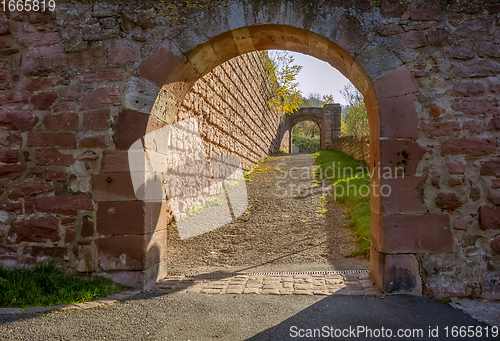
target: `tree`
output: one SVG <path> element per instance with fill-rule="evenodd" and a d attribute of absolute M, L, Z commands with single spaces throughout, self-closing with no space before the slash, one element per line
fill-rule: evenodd
<path fill-rule="evenodd" d="M 299 109 L 302 97 L 295 78 L 303 67 L 298 65 L 293 65 L 294 59 L 287 51 L 267 51 L 267 56 L 266 71 L 269 78 L 270 84 L 274 91 L 274 94 L 269 101 L 272 106 L 274 106 L 275 110 L 279 110 L 286 114 L 290 114 L 294 111 Z"/>
<path fill-rule="evenodd" d="M 341 136 L 353 136 L 357 138 L 361 138 L 369 135 L 369 126 L 367 112 L 362 94 L 352 85 L 347 85 L 340 92 L 348 104 L 345 113 L 342 117 L 341 128 Z"/>
<path fill-rule="evenodd" d="M 335 104 L 334 98 L 332 94 L 328 95 L 323 95 L 322 100 L 322 106 L 323 106 L 327 104 Z"/>
<path fill-rule="evenodd" d="M 293 135 L 298 134 L 298 135 L 314 137 L 317 133 L 319 135 L 320 130 L 317 124 L 311 121 L 302 121 L 294 126 L 293 131 Z"/>
<path fill-rule="evenodd" d="M 333 95 L 330 94 L 321 96 L 319 93 L 309 93 L 308 97 L 302 97 L 302 103 L 299 107 L 322 107 L 327 104 L 333 104 L 335 103 Z"/>

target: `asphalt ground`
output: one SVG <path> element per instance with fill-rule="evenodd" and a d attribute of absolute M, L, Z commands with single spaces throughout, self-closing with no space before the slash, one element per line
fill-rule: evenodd
<path fill-rule="evenodd" d="M 492 328 L 445 304 L 429 299 L 411 296 L 311 296 L 295 295 L 285 296 L 263 295 L 220 295 L 175 293 L 161 295 L 144 292 L 120 303 L 95 309 L 49 313 L 37 315 L 0 315 L 0 340 L 237 340 L 472 340 L 499 340 L 500 336 L 494 337 Z M 464 337 L 460 337 L 460 328 L 465 331 Z"/>

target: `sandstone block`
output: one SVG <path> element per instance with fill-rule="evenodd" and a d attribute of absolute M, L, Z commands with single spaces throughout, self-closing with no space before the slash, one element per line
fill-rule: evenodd
<path fill-rule="evenodd" d="M 31 181 L 33 182 L 28 182 L 16 184 L 12 184 L 9 189 L 9 199 L 15 201 L 22 197 L 30 196 L 36 194 L 48 193 L 51 189 L 49 185 L 37 182 Z"/>
<path fill-rule="evenodd" d="M 493 154 L 496 150 L 496 138 L 487 138 L 465 137 L 460 138 L 450 139 L 444 141 L 441 148 L 441 155 L 459 155 L 464 154 L 476 156 L 482 155 Z"/>
<path fill-rule="evenodd" d="M 27 146 L 32 147 L 59 147 L 76 148 L 76 142 L 74 134 L 70 133 L 43 133 L 29 132 L 27 140 Z"/>
<path fill-rule="evenodd" d="M 461 129 L 461 124 L 456 121 L 446 121 L 442 122 L 436 122 L 424 124 L 420 127 L 431 137 L 445 136 L 456 135 L 460 133 Z"/>
<path fill-rule="evenodd" d="M 496 159 L 491 159 L 482 163 L 481 162 L 480 174 L 483 175 L 489 175 L 500 176 L 500 158 L 494 158 Z"/>
<path fill-rule="evenodd" d="M 440 192 L 437 196 L 435 200 L 435 205 L 439 208 L 447 210 L 447 209 L 454 210 L 459 208 L 463 205 L 459 197 L 454 193 L 448 193 Z"/>
<path fill-rule="evenodd" d="M 110 105 L 119 105 L 121 102 L 121 97 L 122 89 L 116 86 L 106 86 L 99 88 L 84 96 L 81 100 L 81 109 L 91 109 L 104 107 Z"/>
<path fill-rule="evenodd" d="M 80 194 L 80 195 L 63 194 L 59 195 L 47 197 L 40 197 L 34 199 L 35 209 L 40 212 L 56 213 L 66 215 L 75 215 L 78 211 L 83 210 L 88 210 L 93 211 L 94 209 L 93 201 L 89 195 Z"/>
<path fill-rule="evenodd" d="M 70 112 L 55 114 L 49 114 L 43 117 L 43 123 L 46 129 L 50 131 L 54 131 L 65 130 L 75 131 L 78 129 L 79 121 L 79 117 L 76 113 Z"/>
<path fill-rule="evenodd" d="M 496 229 L 500 229 L 500 207 L 481 206 L 479 210 L 479 216 L 480 228 L 483 230 Z"/>
<path fill-rule="evenodd" d="M 39 119 L 30 112 L 31 111 L 26 110 L 2 110 L 0 113 L 0 126 L 10 130 L 31 131 Z"/>
<path fill-rule="evenodd" d="M 12 223 L 12 227 L 9 235 L 13 237 L 15 235 L 16 242 L 20 242 L 24 241 L 29 242 L 44 242 L 48 240 L 55 242 L 60 241 L 59 230 L 59 220 L 53 216 L 48 216 L 46 217 L 39 217 L 27 219 L 22 218 L 18 218 Z"/>

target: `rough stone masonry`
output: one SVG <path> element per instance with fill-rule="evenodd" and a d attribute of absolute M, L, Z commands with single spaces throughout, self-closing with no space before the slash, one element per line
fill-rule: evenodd
<path fill-rule="evenodd" d="M 126 159 L 127 147 L 146 133 L 194 114 L 199 117 L 207 134 L 207 145 L 247 156 L 248 166 L 282 141 L 272 141 L 278 120 L 265 114 L 264 101 L 249 101 L 251 119 L 259 129 L 247 134 L 239 129 L 241 111 L 226 109 L 233 100 L 219 91 L 211 97 L 214 80 L 229 77 L 236 64 L 243 68 L 256 67 L 257 53 L 235 61 L 230 58 L 265 49 L 286 49 L 305 53 L 326 61 L 346 75 L 364 95 L 370 122 L 370 168 L 403 167 L 405 178 L 387 179 L 374 173 L 371 184 L 392 186 L 391 197 L 371 196 L 372 226 L 371 276 L 383 292 L 407 292 L 437 297 L 466 296 L 500 299 L 500 109 L 497 98 L 500 91 L 500 5 L 495 1 L 360 0 L 356 1 L 260 0 L 179 1 L 127 3 L 111 1 L 58 1 L 55 12 L 0 12 L 0 144 L 1 260 L 8 264 L 21 264 L 47 256 L 61 259 L 74 270 L 103 272 L 120 282 L 146 288 L 164 273 L 164 230 L 172 217 L 167 204 L 139 202 L 133 195 Z M 245 85 L 250 96 L 256 91 L 267 91 L 242 71 L 242 78 L 225 92 L 230 96 Z M 229 132 L 221 138 L 216 129 Z"/>

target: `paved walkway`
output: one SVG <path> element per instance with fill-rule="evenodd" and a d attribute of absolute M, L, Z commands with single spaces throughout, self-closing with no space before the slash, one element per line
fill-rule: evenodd
<path fill-rule="evenodd" d="M 187 293 L 226 294 L 239 294 L 306 295 L 380 295 L 370 278 L 368 271 L 360 271 L 356 273 L 339 274 L 334 273 L 290 274 L 285 273 L 279 274 L 237 274 L 233 276 L 218 278 L 204 278 L 200 275 L 196 278 L 185 276 L 175 276 L 167 277 L 156 285 L 154 291 L 160 293 L 172 293 L 176 292 Z"/>

